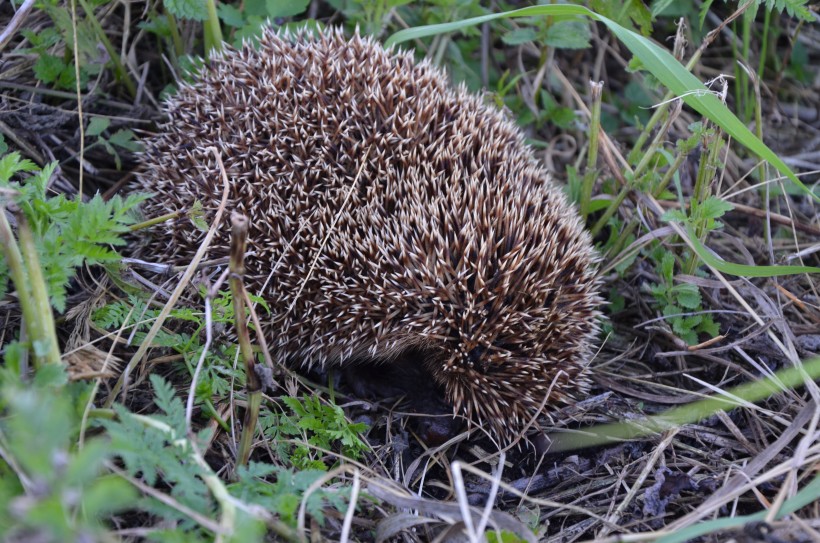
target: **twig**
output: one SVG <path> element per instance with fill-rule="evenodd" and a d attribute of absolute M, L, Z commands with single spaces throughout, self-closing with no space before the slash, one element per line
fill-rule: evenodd
<path fill-rule="evenodd" d="M 481 535 L 475 529 L 469 503 L 466 495 L 461 468 L 462 464 L 460 461 L 456 461 L 451 464 L 451 468 L 453 480 L 453 488 L 455 492 L 461 516 L 462 523 L 466 532 L 467 538 L 470 543 L 479 543 L 481 539 Z"/>
<path fill-rule="evenodd" d="M 25 0 L 16 12 L 4 30 L 0 34 L 0 53 L 4 49 L 13 36 L 22 25 L 31 10 L 34 6 L 36 0 Z"/>
<path fill-rule="evenodd" d="M 106 468 L 134 486 L 142 492 L 169 507 L 185 515 L 204 528 L 216 534 L 223 533 L 223 529 L 220 525 L 209 518 L 179 502 L 172 497 L 153 488 L 130 476 L 123 470 L 108 462 Z"/>
<path fill-rule="evenodd" d="M 198 379 L 211 345 L 213 337 L 212 328 L 212 311 L 211 302 L 212 298 L 210 295 L 205 297 L 205 322 L 206 339 L 204 344 L 193 375 L 186 404 L 186 411 L 185 415 L 186 427 L 186 431 L 191 434 L 191 427 L 192 415 Z"/>
<path fill-rule="evenodd" d="M 250 314 L 251 319 L 258 332 L 257 337 L 266 365 L 275 371 L 281 370 L 281 367 L 275 366 L 270 354 L 270 353 L 264 333 L 258 333 L 263 329 L 261 323 L 255 310 L 255 307 L 247 291 L 243 284 L 242 293 L 243 297 Z"/>
<path fill-rule="evenodd" d="M 476 534 L 481 538 L 487 526 L 494 506 L 496 497 L 498 492 L 505 463 L 506 457 L 505 453 L 503 452 L 499 455 L 497 469 L 492 479 L 492 483 L 485 507 L 484 511 L 476 528 Z"/>
<path fill-rule="evenodd" d="M 77 111 L 79 134 L 79 161 L 80 166 L 79 170 L 77 196 L 78 201 L 82 201 L 83 194 L 84 176 L 85 167 L 83 167 L 86 148 L 81 81 L 79 48 L 78 39 L 78 32 L 76 0 L 71 0 L 70 5 L 72 33 L 72 48 L 74 65 L 75 85 L 75 89 L 77 104 Z"/>
<path fill-rule="evenodd" d="M 351 489 L 351 494 L 347 510 L 345 514 L 340 539 L 340 543 L 347 543 L 348 541 L 353 519 L 355 514 L 356 504 L 360 487 L 360 475 L 359 470 L 353 470 L 353 481 Z"/>
<path fill-rule="evenodd" d="M 244 364 L 246 379 L 247 403 L 237 456 L 237 465 L 242 466 L 247 465 L 251 450 L 252 441 L 255 430 L 262 397 L 262 384 L 255 370 L 254 354 L 249 336 L 245 312 L 244 283 L 244 257 L 248 233 L 248 218 L 235 212 L 231 216 L 232 227 L 229 270 L 230 268 L 229 282 L 233 300 L 235 325 L 241 354 Z"/>

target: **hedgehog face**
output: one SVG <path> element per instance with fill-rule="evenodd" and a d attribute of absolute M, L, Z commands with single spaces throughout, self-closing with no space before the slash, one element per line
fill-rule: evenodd
<path fill-rule="evenodd" d="M 505 440 L 513 439 L 540 414 L 548 413 L 558 405 L 563 405 L 587 391 L 589 385 L 586 375 L 586 367 L 575 360 L 559 360 L 546 355 L 531 354 L 492 346 L 475 346 L 469 349 L 463 347 L 454 351 L 439 365 L 440 370 L 431 372 L 438 383 L 444 387 L 448 402 L 453 406 L 454 413 L 462 415 L 472 424 L 487 427 L 492 434 Z"/>

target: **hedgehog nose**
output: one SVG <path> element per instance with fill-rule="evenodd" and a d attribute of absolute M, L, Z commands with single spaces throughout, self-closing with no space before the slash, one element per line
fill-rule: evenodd
<path fill-rule="evenodd" d="M 485 348 L 478 346 L 468 351 L 467 356 L 468 360 L 474 365 L 479 365 L 485 352 Z"/>

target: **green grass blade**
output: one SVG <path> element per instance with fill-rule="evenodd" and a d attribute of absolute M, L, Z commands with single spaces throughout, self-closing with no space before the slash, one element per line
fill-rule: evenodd
<path fill-rule="evenodd" d="M 384 44 L 389 46 L 410 40 L 458 30 L 498 19 L 541 16 L 563 17 L 584 16 L 603 22 L 642 63 L 646 69 L 676 95 L 680 97 L 691 107 L 717 124 L 728 134 L 751 151 L 766 160 L 804 192 L 820 203 L 820 197 L 803 184 L 782 160 L 747 128 L 721 101 L 667 51 L 653 42 L 582 6 L 566 5 L 550 5 L 529 7 L 505 12 L 486 15 L 458 21 L 406 29 L 393 34 Z"/>
<path fill-rule="evenodd" d="M 748 277 L 769 277 L 800 274 L 820 274 L 820 268 L 808 266 L 793 266 L 779 265 L 765 266 L 747 265 L 728 262 L 720 259 L 713 255 L 703 243 L 699 240 L 691 226 L 687 226 L 687 232 L 689 236 L 692 247 L 696 253 L 705 263 L 721 272 L 737 276 Z"/>
<path fill-rule="evenodd" d="M 768 513 L 767 509 L 750 515 L 716 519 L 690 526 L 658 539 L 655 543 L 683 543 L 720 530 L 741 528 L 752 522 L 765 520 Z M 820 499 L 820 476 L 817 476 L 797 494 L 784 502 L 776 518 L 780 519 L 797 510 Z"/>
<path fill-rule="evenodd" d="M 770 397 L 786 389 L 797 389 L 805 384 L 806 374 L 809 379 L 820 379 L 820 357 L 802 361 L 802 368 L 791 366 L 777 371 L 774 377 L 765 377 L 727 389 L 726 395 L 713 395 L 703 399 L 669 409 L 659 414 L 647 417 L 641 421 L 632 421 L 603 424 L 584 429 L 584 433 L 567 434 L 563 433 L 554 433 L 549 435 L 553 442 L 549 452 L 562 452 L 603 445 L 610 445 L 617 441 L 633 439 L 662 432 L 672 427 L 694 423 L 712 415 L 720 410 L 728 411 L 741 405 L 745 402 L 754 403 Z"/>

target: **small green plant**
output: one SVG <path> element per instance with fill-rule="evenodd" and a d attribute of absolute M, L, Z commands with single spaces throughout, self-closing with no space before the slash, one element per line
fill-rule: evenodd
<path fill-rule="evenodd" d="M 663 255 L 658 266 L 658 274 L 661 280 L 659 284 L 651 285 L 650 290 L 657 302 L 662 314 L 669 319 L 673 332 L 690 345 L 698 344 L 698 333 L 704 333 L 712 337 L 716 336 L 719 331 L 719 327 L 709 314 L 698 313 L 702 310 L 702 302 L 701 295 L 697 286 L 689 283 L 675 283 L 674 276 L 675 255 L 661 248 L 660 251 Z"/>
<path fill-rule="evenodd" d="M 5 357 L 6 364 L 0 378 L 0 400 L 4 414 L 0 422 L 0 447 L 3 451 L 3 460 L 0 464 L 0 521 L 5 541 L 56 541 L 105 540 L 107 528 L 104 521 L 112 515 L 132 507 L 137 496 L 133 487 L 121 478 L 107 474 L 104 465 L 113 455 L 104 438 L 89 439 L 80 451 L 75 446 L 80 421 L 77 412 L 85 396 L 86 384 L 67 385 L 64 369 L 57 365 L 48 365 L 39 370 L 30 382 L 22 382 L 11 369 L 20 365 L 9 359 L 20 352 L 7 347 Z"/>
<path fill-rule="evenodd" d="M 288 397 L 282 399 L 293 414 L 268 412 L 259 417 L 264 433 L 272 442 L 277 444 L 277 452 L 283 460 L 291 463 L 298 469 L 311 469 L 326 470 L 327 466 L 324 460 L 324 451 L 339 450 L 342 456 L 356 460 L 367 450 L 367 446 L 361 439 L 358 434 L 366 429 L 366 425 L 362 423 L 349 424 L 340 406 L 324 403 L 318 396 L 306 396 L 301 399 Z M 282 439 L 291 439 L 304 437 L 304 444 L 293 445 L 282 443 Z"/>
<path fill-rule="evenodd" d="M 116 79 L 123 84 L 132 97 L 136 95 L 136 86 L 123 63 L 118 50 L 114 47 L 93 10 L 109 2 L 105 0 L 95 1 L 93 6 L 86 0 L 79 0 L 75 11 L 57 0 L 46 0 L 38 4 L 51 19 L 54 25 L 39 32 L 23 31 L 32 46 L 31 51 L 39 55 L 34 70 L 35 76 L 41 81 L 66 90 L 77 91 L 76 70 L 80 73 L 80 88 L 84 88 L 91 78 L 101 74 L 105 68 L 111 65 Z M 75 69 L 75 63 L 80 65 Z"/>
<path fill-rule="evenodd" d="M 213 402 L 214 398 L 225 398 L 231 393 L 232 385 L 238 387 L 244 386 L 245 376 L 242 371 L 233 368 L 232 363 L 236 355 L 237 347 L 235 343 L 219 341 L 211 347 L 204 360 L 196 387 L 196 400 L 208 414 L 220 423 L 223 428 L 227 428 Z M 152 341 L 152 347 L 167 347 L 181 356 L 185 371 L 192 376 L 202 353 L 206 321 L 203 313 L 183 306 L 174 308 L 169 316 L 169 325 L 158 331 Z M 140 296 L 133 294 L 126 300 L 114 301 L 94 311 L 91 317 L 94 323 L 107 330 L 127 329 L 132 345 L 142 344 L 151 325 L 161 311 L 160 307 L 148 307 Z M 224 291 L 212 301 L 212 323 L 216 326 L 232 326 L 234 316 L 231 298 Z M 264 301 L 254 297 L 264 308 Z"/>
<path fill-rule="evenodd" d="M 303 493 L 326 473 L 321 470 L 296 470 L 264 463 L 252 462 L 246 467 L 237 467 L 236 483 L 223 487 L 199 455 L 209 438 L 209 430 L 204 430 L 192 437 L 186 434 L 185 408 L 181 400 L 175 396 L 173 387 L 158 375 L 150 375 L 155 395 L 154 402 L 160 411 L 149 416 L 137 415 L 120 406 L 115 407 L 116 419 L 100 422 L 110 436 L 112 452 L 123 460 L 127 473 L 151 486 L 161 485 L 170 488 L 170 494 L 177 503 L 204 516 L 211 516 L 218 508 L 224 510 L 238 500 L 247 505 L 235 512 L 249 511 L 251 505 L 274 513 L 289 527 L 296 527 L 296 511 L 304 498 L 307 512 L 321 523 L 324 519 L 323 507 L 331 507 L 341 510 L 346 506 L 347 488 L 319 489 L 305 498 Z M 189 513 L 152 498 L 147 497 L 139 502 L 140 507 L 191 531 L 196 540 L 206 540 L 207 532 L 193 522 Z M 246 513 L 231 526 L 231 541 L 259 541 L 264 531 L 260 519 Z M 165 537 L 174 538 L 174 532 L 168 532 Z"/>
<path fill-rule="evenodd" d="M 306 512 L 322 524 L 325 519 L 325 508 L 329 507 L 339 511 L 345 510 L 349 493 L 347 488 L 321 488 L 305 497 L 304 492 L 319 480 L 327 475 L 325 470 L 295 469 L 264 463 L 251 462 L 247 467 L 238 467 L 237 472 L 237 481 L 228 488 L 238 498 L 251 502 L 277 514 L 282 521 L 293 528 L 297 526 L 297 512 L 302 500 L 306 500 L 305 505 Z M 271 484 L 265 479 L 275 479 L 275 483 Z"/>
<path fill-rule="evenodd" d="M 187 507 L 206 515 L 211 513 L 215 506 L 207 485 L 202 478 L 202 469 L 193 458 L 194 447 L 200 447 L 207 441 L 208 431 L 202 431 L 192 438 L 186 438 L 185 407 L 180 399 L 176 397 L 170 384 L 157 375 L 150 375 L 154 393 L 154 402 L 159 410 L 148 417 L 134 415 L 122 406 L 115 404 L 116 420 L 100 421 L 111 441 L 112 451 L 123 460 L 126 471 L 132 476 L 138 477 L 149 486 L 155 486 L 160 480 L 170 488 L 170 495 Z M 172 507 L 151 499 L 143 500 L 143 505 L 166 519 L 191 527 L 190 518 Z M 190 444 L 187 439 L 194 439 Z"/>
<path fill-rule="evenodd" d="M 28 50 L 38 56 L 33 68 L 35 77 L 41 82 L 54 86 L 54 88 L 72 91 L 76 90 L 76 73 L 73 59 L 67 58 L 65 54 L 61 55 L 56 55 L 51 52 L 62 42 L 63 38 L 55 27 L 48 27 L 39 32 L 23 31 L 23 34 L 33 46 Z M 86 86 L 88 79 L 89 73 L 86 67 L 80 67 L 81 86 Z"/>
<path fill-rule="evenodd" d="M 93 117 L 86 128 L 85 135 L 89 137 L 95 137 L 98 139 L 92 145 L 86 148 L 86 151 L 94 145 L 101 145 L 112 156 L 113 156 L 118 170 L 122 169 L 122 164 L 118 149 L 134 153 L 140 151 L 142 148 L 133 131 L 126 128 L 122 128 L 112 133 L 105 135 L 110 125 L 110 119 L 103 117 Z"/>
<path fill-rule="evenodd" d="M 66 287 L 81 265 L 103 264 L 117 261 L 120 257 L 112 247 L 122 246 L 125 242 L 123 236 L 136 221 L 136 215 L 131 211 L 148 196 L 135 193 L 125 198 L 116 196 L 105 202 L 99 194 L 87 202 L 67 198 L 61 194 L 49 197 L 48 184 L 57 166 L 54 162 L 41 170 L 32 162 L 21 158 L 18 153 L 9 153 L 0 160 L 0 188 L 12 190 L 14 204 L 21 210 L 32 230 L 50 298 L 54 307 L 61 312 L 65 310 Z M 9 279 L 8 275 L 0 275 L 0 289 L 5 288 Z M 12 179 L 21 177 L 29 174 L 18 181 Z"/>

